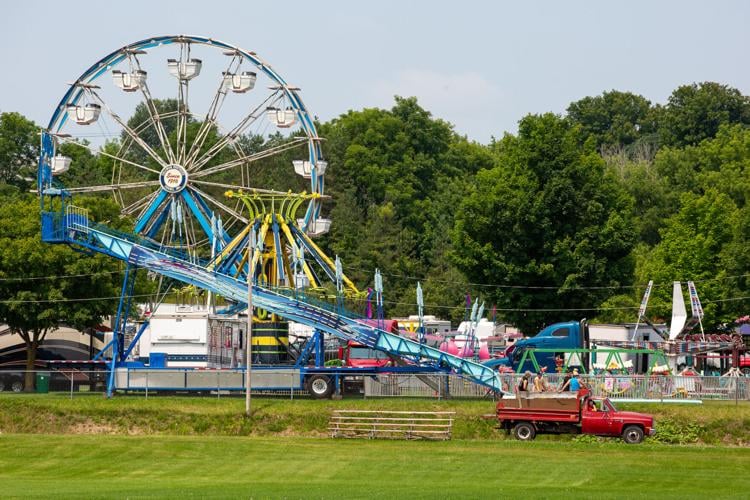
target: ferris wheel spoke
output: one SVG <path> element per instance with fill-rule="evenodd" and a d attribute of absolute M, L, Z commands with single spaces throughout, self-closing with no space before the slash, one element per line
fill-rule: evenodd
<path fill-rule="evenodd" d="M 209 162 L 227 146 L 235 140 L 262 115 L 266 108 L 274 104 L 278 101 L 283 98 L 283 94 L 277 89 L 265 99 L 246 116 L 231 130 L 216 143 L 209 148 L 201 157 L 190 164 L 187 168 L 188 172 L 197 170 L 201 168 Z"/>
<path fill-rule="evenodd" d="M 190 183 L 194 185 L 196 184 L 205 186 L 218 187 L 226 189 L 262 194 L 287 195 L 287 192 L 257 188 L 245 186 L 222 183 L 201 180 L 197 180 L 192 177 Z"/>
<path fill-rule="evenodd" d="M 211 238 L 213 234 L 213 230 L 210 223 L 210 214 L 204 213 L 192 193 L 187 189 L 180 192 L 180 196 L 187 206 L 189 210 L 185 212 L 191 212 L 194 217 L 196 218 L 204 233 Z"/>
<path fill-rule="evenodd" d="M 171 144 L 168 139 L 168 135 L 161 119 L 159 111 L 154 102 L 146 79 L 140 83 L 139 87 L 144 97 L 146 106 L 150 119 L 154 126 L 156 133 L 161 144 L 162 149 L 171 163 L 175 163 L 176 159 Z M 130 58 L 137 70 L 142 70 L 141 66 L 136 54 L 131 54 Z"/>
<path fill-rule="evenodd" d="M 216 120 L 227 95 L 227 88 L 224 81 L 224 74 L 231 73 L 232 67 L 237 63 L 238 68 L 240 59 L 237 53 L 235 53 L 229 63 L 226 71 L 221 78 L 216 92 L 209 108 L 197 134 L 192 143 L 184 164 L 192 164 L 195 160 L 209 135 L 212 127 L 217 124 Z"/>
<path fill-rule="evenodd" d="M 126 189 L 131 189 L 154 186 L 158 186 L 160 181 L 145 181 L 129 183 L 102 185 L 79 187 L 66 188 L 66 191 L 73 193 L 87 193 L 111 191 Z"/>
<path fill-rule="evenodd" d="M 113 120 L 119 124 L 130 138 L 136 143 L 156 162 L 163 167 L 166 167 L 167 163 L 124 121 L 121 119 L 91 87 L 86 89 L 89 93 L 107 112 L 111 116 Z"/>
<path fill-rule="evenodd" d="M 187 132 L 188 110 L 187 105 L 188 81 L 180 81 L 179 85 L 178 100 L 178 119 L 177 142 L 177 158 L 179 163 L 184 164 L 187 138 Z"/>
<path fill-rule="evenodd" d="M 189 111 L 188 99 L 189 91 L 189 78 L 183 78 L 182 69 L 190 60 L 190 43 L 180 42 L 180 49 L 179 64 L 176 77 L 178 82 L 178 117 L 177 140 L 177 161 L 184 166 L 186 158 L 187 130 Z"/>
<path fill-rule="evenodd" d="M 159 194 L 159 190 L 142 197 L 129 205 L 125 206 L 121 210 L 123 214 L 127 215 L 131 215 L 136 212 L 139 208 L 152 201 Z"/>
<path fill-rule="evenodd" d="M 138 168 L 159 175 L 160 173 L 159 171 L 151 168 L 113 154 L 107 152 L 101 149 L 97 150 L 93 146 L 79 142 L 75 140 L 66 139 L 62 139 L 62 142 L 79 146 L 89 150 L 94 154 L 99 154 L 104 156 L 115 160 Z"/>
<path fill-rule="evenodd" d="M 237 219 L 244 223 L 248 223 L 248 219 L 242 215 L 238 212 L 217 200 L 210 195 L 204 192 L 193 186 L 191 189 L 205 200 L 210 202 L 233 216 Z"/>
<path fill-rule="evenodd" d="M 251 163 L 258 160 L 279 154 L 280 153 L 297 147 L 308 142 L 308 138 L 304 136 L 295 138 L 285 143 L 248 155 L 243 156 L 198 172 L 192 175 L 192 178 L 200 178 L 236 167 L 245 164 Z"/>

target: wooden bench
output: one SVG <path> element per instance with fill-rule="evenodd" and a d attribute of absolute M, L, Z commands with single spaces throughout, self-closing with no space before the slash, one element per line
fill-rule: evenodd
<path fill-rule="evenodd" d="M 329 429 L 332 438 L 358 438 L 423 439 L 446 440 L 450 439 L 455 412 L 424 412 L 390 411 L 348 410 L 334 410 L 329 423 Z"/>

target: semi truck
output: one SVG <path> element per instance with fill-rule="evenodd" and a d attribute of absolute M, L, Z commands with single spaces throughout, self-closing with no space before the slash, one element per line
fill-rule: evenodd
<path fill-rule="evenodd" d="M 648 414 L 633 412 L 619 411 L 608 398 L 593 398 L 587 389 L 582 389 L 575 393 L 530 393 L 526 395 L 519 395 L 514 399 L 502 399 L 497 403 L 496 416 L 500 427 L 517 439 L 523 441 L 531 441 L 539 434 L 586 434 L 611 437 L 621 437 L 627 444 L 637 444 L 642 442 L 645 436 L 653 436 L 655 432 L 654 417 Z"/>
<path fill-rule="evenodd" d="M 528 356 L 524 361 L 524 353 L 530 349 L 544 349 L 534 354 L 539 367 L 544 368 L 550 373 L 554 373 L 556 366 L 556 358 L 565 357 L 565 350 L 576 349 L 588 349 L 590 342 L 588 322 L 584 320 L 558 323 L 546 327 L 533 337 L 520 339 L 506 349 L 504 357 L 491 361 L 492 366 L 503 367 L 518 372 L 528 370 L 536 370 Z M 583 370 L 587 372 L 589 368 L 589 360 L 587 356 L 581 356 L 580 362 Z M 561 349 L 558 353 L 549 349 Z M 519 365 L 523 362 L 523 366 Z"/>

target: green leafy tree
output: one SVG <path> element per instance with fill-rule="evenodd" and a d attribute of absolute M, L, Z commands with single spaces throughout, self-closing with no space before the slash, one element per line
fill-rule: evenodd
<path fill-rule="evenodd" d="M 16 186 L 21 190 L 26 190 L 34 184 L 34 175 L 39 154 L 39 127 L 33 122 L 16 112 L 5 112 L 0 114 L 0 183 Z"/>
<path fill-rule="evenodd" d="M 632 144 L 641 138 L 643 134 L 652 132 L 652 127 L 649 120 L 651 107 L 651 102 L 642 96 L 628 92 L 622 92 L 613 90 L 598 96 L 586 97 L 570 104 L 567 110 L 569 118 L 575 123 L 580 125 L 585 136 L 591 137 L 595 140 L 597 147 L 608 146 L 624 146 Z"/>
<path fill-rule="evenodd" d="M 331 217 L 334 221 L 331 232 L 322 242 L 329 253 L 342 255 L 346 272 L 360 287 L 371 283 L 376 266 L 383 272 L 390 315 L 414 313 L 416 278 L 458 273 L 446 268 L 444 256 L 452 242 L 447 236 L 453 224 L 456 203 L 460 201 L 467 179 L 477 170 L 493 166 L 494 158 L 487 148 L 456 135 L 449 124 L 431 117 L 430 113 L 419 106 L 415 98 L 397 98 L 391 110 L 371 109 L 349 112 L 320 127 L 321 136 L 326 138 L 324 153 L 329 163 L 326 175 L 326 193 L 332 197 Z M 453 297 L 441 297 L 440 303 L 454 301 Z"/>
<path fill-rule="evenodd" d="M 638 290 L 636 289 L 633 294 L 624 293 L 615 295 L 602 302 L 596 315 L 591 321 L 594 323 L 606 323 L 610 324 L 627 323 L 632 322 L 637 319 L 640 297 L 637 297 Z M 643 289 L 639 290 L 642 294 Z"/>
<path fill-rule="evenodd" d="M 87 256 L 66 246 L 41 243 L 39 203 L 35 198 L 25 196 L 6 201 L 0 208 L 0 297 L 0 321 L 7 324 L 13 333 L 18 334 L 26 344 L 26 369 L 33 370 L 38 348 L 50 331 L 63 323 L 84 332 L 99 324 L 103 318 L 114 311 L 119 293 L 120 264 L 104 255 Z M 111 201 L 107 206 L 97 202 L 91 206 L 93 214 L 101 218 L 116 216 L 117 210 Z M 27 372 L 25 386 L 28 391 L 33 388 L 33 373 Z M 87 206 L 85 198 L 80 205 Z"/>
<path fill-rule="evenodd" d="M 705 314 L 704 325 L 710 327 L 732 320 L 739 316 L 738 303 L 731 299 L 741 295 L 734 273 L 747 274 L 740 266 L 747 262 L 750 253 L 744 245 L 748 239 L 741 231 L 747 228 L 747 213 L 740 212 L 729 196 L 710 189 L 704 195 L 684 194 L 680 211 L 665 222 L 660 243 L 647 251 L 640 252 L 637 275 L 640 283 L 651 279 L 662 286 L 655 288 L 649 310 L 657 317 L 665 318 L 671 316 L 671 281 L 695 281 L 703 303 Z"/>
<path fill-rule="evenodd" d="M 654 163 L 655 168 L 666 181 L 678 191 L 702 194 L 709 189 L 714 189 L 731 197 L 738 207 L 746 206 L 750 200 L 750 130 L 741 125 L 725 125 L 720 127 L 714 138 L 704 141 L 697 145 L 680 148 L 665 148 L 657 154 Z"/>
<path fill-rule="evenodd" d="M 750 267 L 750 205 L 746 205 L 737 212 L 736 224 L 733 229 L 732 242 L 724 246 L 720 255 L 719 268 L 726 273 L 727 278 L 724 284 L 735 296 L 729 297 L 727 312 L 728 319 L 736 319 L 731 317 L 734 313 L 739 317 L 747 314 L 750 309 L 750 276 L 747 271 Z"/>
<path fill-rule="evenodd" d="M 495 145 L 500 166 L 478 172 L 474 186 L 456 212 L 453 260 L 472 282 L 505 285 L 523 285 L 531 288 L 508 288 L 495 291 L 490 298 L 502 309 L 520 309 L 504 316 L 527 333 L 533 333 L 543 325 L 562 319 L 569 319 L 569 312 L 544 312 L 539 309 L 593 307 L 608 296 L 608 290 L 584 288 L 594 286 L 617 286 L 632 281 L 632 264 L 629 254 L 635 242 L 635 233 L 632 223 L 632 200 L 605 168 L 604 162 L 591 145 L 585 145 L 581 129 L 552 113 L 539 116 L 528 116 L 520 121 L 518 136 L 507 135 Z"/>
<path fill-rule="evenodd" d="M 605 160 L 611 173 L 617 178 L 622 186 L 631 196 L 635 200 L 633 223 L 638 235 L 638 241 L 651 245 L 657 244 L 661 240 L 660 231 L 665 221 L 679 209 L 680 191 L 667 177 L 659 173 L 659 169 L 652 161 L 633 161 L 629 160 L 621 161 L 608 156 Z"/>
<path fill-rule="evenodd" d="M 714 82 L 702 82 L 704 83 L 680 86 L 670 96 L 667 105 L 659 109 L 657 114 L 658 130 L 662 143 L 669 146 L 677 146 L 696 145 L 706 139 L 714 137 L 722 124 L 750 124 L 750 98 L 741 94 L 739 90 Z"/>

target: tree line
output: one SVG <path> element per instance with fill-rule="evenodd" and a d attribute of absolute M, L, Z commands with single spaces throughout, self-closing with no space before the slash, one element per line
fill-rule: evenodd
<path fill-rule="evenodd" d="M 695 280 L 707 315 L 703 324 L 714 329 L 747 313 L 750 212 L 747 203 L 750 192 L 750 98 L 725 85 L 708 82 L 678 87 L 664 104 L 654 103 L 640 95 L 615 90 L 571 103 L 564 114 L 530 114 L 519 120 L 518 129 L 483 145 L 455 132 L 452 125 L 431 115 L 413 98 L 396 97 L 392 108 L 352 110 L 318 126 L 327 162 L 325 211 L 334 222 L 330 232 L 319 241 L 328 254 L 341 256 L 346 274 L 361 287 L 372 286 L 375 268 L 383 271 L 387 317 L 414 313 L 416 283 L 421 280 L 427 313 L 458 321 L 465 316 L 465 295 L 483 300 L 498 320 L 514 324 L 530 335 L 546 324 L 585 316 L 607 322 L 636 321 L 638 303 L 649 279 L 656 283 L 648 315 L 657 320 L 670 316 L 672 280 Z M 30 319 L 23 328 L 42 331 L 62 320 L 82 328 L 91 327 L 115 307 L 114 300 L 41 304 L 29 301 L 76 297 L 111 297 L 119 294 L 120 264 L 100 256 L 92 257 L 40 242 L 38 203 L 26 191 L 34 185 L 39 127 L 17 112 L 0 113 L 0 291 L 0 320 L 11 325 L 19 311 Z M 304 188 L 283 157 L 259 164 L 256 185 L 282 190 Z M 70 173 L 84 183 L 98 183 L 110 174 L 105 159 L 89 152 L 70 150 L 74 160 Z M 119 219 L 115 203 L 100 198 L 83 200 L 99 218 L 126 230 L 132 221 Z M 47 281 L 11 280 L 16 277 L 73 276 L 93 268 L 96 286 L 79 286 L 86 277 Z M 251 151 L 280 138 L 244 137 L 244 143 Z"/>

